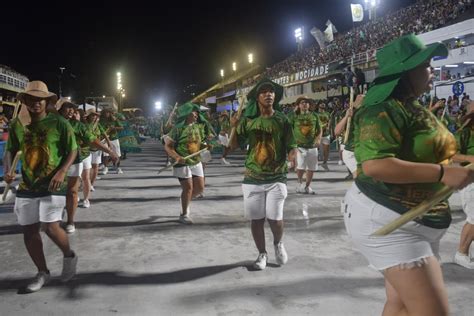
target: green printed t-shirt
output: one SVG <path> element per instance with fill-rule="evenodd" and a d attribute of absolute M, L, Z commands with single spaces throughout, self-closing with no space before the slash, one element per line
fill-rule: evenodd
<path fill-rule="evenodd" d="M 347 143 L 346 141 L 344 149 L 348 151 L 352 151 L 353 152 L 355 147 L 354 140 L 354 123 L 353 119 L 355 115 L 356 111 L 354 108 L 354 114 L 352 120 L 351 118 L 351 123 L 349 127 Z M 345 134 L 345 129 L 344 132 Z"/>
<path fill-rule="evenodd" d="M 243 184 L 264 184 L 278 182 L 286 183 L 287 175 L 287 155 L 289 151 L 297 147 L 291 126 L 285 115 L 276 110 L 272 117 L 263 117 L 259 116 L 253 119 L 245 118 L 240 122 L 237 128 L 237 132 L 239 143 L 243 148 L 248 142 L 249 148 L 245 163 L 246 170 Z"/>
<path fill-rule="evenodd" d="M 329 123 L 330 117 L 329 113 L 325 112 L 318 112 L 317 115 L 318 115 L 321 127 L 323 130 L 322 136 L 325 137 L 330 136 Z"/>
<path fill-rule="evenodd" d="M 173 141 L 175 150 L 181 157 L 185 157 L 199 151 L 203 142 L 205 142 L 206 137 L 205 132 L 206 127 L 200 123 L 194 123 L 180 128 L 174 126 L 168 135 Z M 192 166 L 198 164 L 201 160 L 200 155 L 198 155 L 193 157 L 186 160 L 186 165 L 179 164 L 175 167 Z"/>
<path fill-rule="evenodd" d="M 95 139 L 98 139 L 102 141 L 104 138 L 105 140 L 105 131 L 101 125 L 100 124 L 90 123 L 86 123 L 87 128 L 90 130 L 95 137 Z M 99 150 L 100 149 L 91 144 L 90 147 L 90 151 L 95 152 Z"/>
<path fill-rule="evenodd" d="M 471 124 L 471 126 L 468 126 L 457 132 L 455 136 L 458 145 L 458 149 L 461 154 L 466 155 L 474 155 L 474 125 Z"/>
<path fill-rule="evenodd" d="M 122 127 L 122 124 L 117 120 L 115 121 L 100 121 L 99 125 L 100 124 L 101 124 L 103 129 L 105 130 L 111 141 L 118 139 L 118 131 L 110 129 L 113 127 Z"/>
<path fill-rule="evenodd" d="M 89 127 L 83 123 L 76 120 L 69 120 L 74 132 L 76 139 L 76 143 L 78 144 L 79 148 L 78 154 L 74 162 L 76 164 L 81 162 L 90 155 L 90 145 L 93 141 L 97 139 L 97 138 L 93 133 Z"/>
<path fill-rule="evenodd" d="M 307 148 L 314 148 L 315 140 L 321 131 L 321 127 L 318 116 L 311 112 L 306 112 L 308 113 L 293 114 L 289 120 L 292 127 L 295 140 L 298 147 Z"/>
<path fill-rule="evenodd" d="M 19 135 L 15 129 L 9 137 L 7 149 L 14 154 L 19 150 L 22 150 L 21 160 L 22 164 L 22 181 L 19 186 L 17 193 L 17 197 L 29 198 L 46 196 L 51 195 L 65 195 L 67 188 L 67 181 L 64 181 L 59 191 L 49 192 L 48 189 L 50 182 L 61 166 L 68 154 L 72 151 L 77 149 L 77 145 L 72 127 L 64 118 L 54 114 L 49 114 L 39 122 L 33 122 L 25 127 L 23 132 L 23 136 Z"/>
<path fill-rule="evenodd" d="M 355 154 L 358 164 L 358 175 L 356 182 L 359 189 L 374 201 L 402 214 L 432 196 L 443 187 L 443 183 L 428 183 L 394 184 L 378 181 L 364 174 L 361 164 L 365 161 L 393 157 L 412 162 L 446 164 L 456 152 L 456 142 L 454 137 L 436 117 L 416 101 L 407 102 L 405 105 L 393 99 L 389 99 L 383 103 L 359 109 L 355 117 Z M 449 205 L 446 200 L 436 205 L 426 214 L 416 221 L 426 226 L 440 229 L 449 227 L 451 220 Z"/>
<path fill-rule="evenodd" d="M 220 131 L 228 134 L 230 132 L 231 128 L 229 119 L 226 117 L 223 118 L 219 120 L 220 124 Z"/>

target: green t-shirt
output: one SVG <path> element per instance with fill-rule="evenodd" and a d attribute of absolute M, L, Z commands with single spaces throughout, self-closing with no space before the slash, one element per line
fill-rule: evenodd
<path fill-rule="evenodd" d="M 230 133 L 231 128 L 229 119 L 226 117 L 222 117 L 224 118 L 219 119 L 220 125 L 220 132 L 229 133 Z"/>
<path fill-rule="evenodd" d="M 91 123 L 87 123 L 85 124 L 87 127 L 95 137 L 95 139 L 99 139 L 101 141 L 105 139 L 106 133 L 105 135 L 105 131 L 103 128 L 100 124 Z M 91 144 L 90 146 L 90 150 L 91 152 L 95 152 L 99 150 L 97 147 Z"/>
<path fill-rule="evenodd" d="M 295 140 L 298 147 L 307 148 L 314 148 L 315 140 L 321 131 L 321 126 L 317 115 L 311 112 L 306 113 L 294 114 L 289 119 L 290 123 L 292 127 Z"/>
<path fill-rule="evenodd" d="M 257 117 L 253 119 L 243 118 L 237 128 L 237 133 L 240 146 L 244 148 L 247 143 L 249 146 L 245 163 L 246 170 L 243 183 L 248 184 L 262 184 L 278 182 L 286 183 L 287 175 L 287 155 L 289 151 L 297 147 L 290 123 L 285 115 L 276 110 L 272 117 Z"/>
<path fill-rule="evenodd" d="M 375 201 L 401 214 L 429 198 L 443 187 L 443 183 L 394 184 L 378 181 L 364 174 L 361 164 L 365 161 L 393 157 L 412 162 L 446 164 L 456 152 L 456 142 L 454 137 L 434 115 L 415 101 L 408 102 L 404 105 L 392 98 L 380 104 L 364 107 L 358 110 L 354 120 L 355 128 L 355 154 L 358 164 L 358 176 L 356 180 L 356 184 L 362 192 Z M 417 221 L 424 225 L 434 228 L 448 228 L 451 221 L 451 216 L 448 201 L 443 201 Z"/>
<path fill-rule="evenodd" d="M 103 120 L 105 121 L 100 121 L 99 125 L 100 124 L 101 124 L 103 129 L 107 132 L 106 133 L 111 141 L 114 140 L 118 139 L 118 130 L 117 132 L 114 128 L 113 130 L 112 127 L 122 127 L 122 125 L 118 120 L 114 121 L 113 120 L 107 121 Z"/>
<path fill-rule="evenodd" d="M 23 135 L 15 128 L 9 136 L 7 148 L 14 155 L 18 150 L 22 150 L 21 160 L 22 164 L 22 181 L 19 186 L 17 193 L 17 197 L 24 197 L 28 198 L 35 197 L 47 196 L 52 194 L 57 195 L 65 195 L 67 187 L 67 181 L 64 181 L 59 191 L 49 192 L 48 188 L 51 180 L 59 169 L 69 153 L 77 148 L 74 132 L 67 120 L 55 114 L 48 114 L 45 118 L 40 121 L 31 123 L 24 128 Z"/>
<path fill-rule="evenodd" d="M 352 151 L 353 152 L 355 147 L 354 140 L 354 117 L 356 113 L 356 111 L 358 110 L 354 109 L 353 116 L 351 120 L 351 122 L 348 133 L 348 138 L 346 143 L 344 149 L 348 151 Z M 344 132 L 345 134 L 345 130 L 344 128 Z"/>
<path fill-rule="evenodd" d="M 461 130 L 458 131 L 455 136 L 458 145 L 458 149 L 461 154 L 466 155 L 474 155 L 474 136 L 473 138 L 474 125 L 470 123 L 470 126 L 467 126 Z"/>
<path fill-rule="evenodd" d="M 198 123 L 194 123 L 181 128 L 173 127 L 168 135 L 174 142 L 174 146 L 175 150 L 181 157 L 185 157 L 199 151 L 206 140 L 207 135 L 205 133 L 206 128 L 204 124 Z M 186 160 L 186 165 L 189 166 L 195 165 L 201 161 L 200 155 L 198 155 L 193 157 Z M 179 164 L 175 167 L 181 167 L 185 165 L 183 165 Z"/>
<path fill-rule="evenodd" d="M 318 115 L 321 127 L 323 130 L 322 136 L 325 137 L 330 136 L 330 132 L 329 127 L 330 116 L 328 112 L 318 112 L 317 115 Z"/>
<path fill-rule="evenodd" d="M 79 148 L 78 154 L 74 162 L 76 164 L 81 162 L 90 155 L 90 145 L 93 141 L 97 139 L 97 138 L 87 126 L 83 123 L 76 120 L 69 120 L 70 123 L 73 129 L 76 138 L 76 142 Z"/>

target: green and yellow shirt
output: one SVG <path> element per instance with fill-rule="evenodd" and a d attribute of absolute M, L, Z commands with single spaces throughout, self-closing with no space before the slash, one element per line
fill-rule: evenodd
<path fill-rule="evenodd" d="M 305 112 L 307 113 L 293 114 L 289 119 L 293 132 L 296 143 L 298 147 L 307 148 L 313 148 L 317 137 L 321 131 L 321 125 L 319 119 L 317 115 L 311 112 Z"/>
<path fill-rule="evenodd" d="M 185 157 L 199 151 L 206 140 L 206 126 L 201 123 L 194 123 L 185 126 L 181 128 L 173 127 L 170 132 L 167 136 L 173 140 L 175 150 L 180 156 Z M 186 160 L 186 165 L 190 166 L 198 164 L 201 160 L 200 154 Z M 179 164 L 175 167 L 181 167 L 185 165 L 183 165 Z"/>
<path fill-rule="evenodd" d="M 329 121 L 330 123 L 330 116 L 328 112 L 318 112 L 317 114 L 319 118 L 320 124 L 323 131 L 322 136 L 325 137 L 330 136 Z"/>

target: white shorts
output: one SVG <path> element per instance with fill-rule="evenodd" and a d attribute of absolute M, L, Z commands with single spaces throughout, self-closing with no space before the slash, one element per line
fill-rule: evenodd
<path fill-rule="evenodd" d="M 344 149 L 342 153 L 342 159 L 347 168 L 349 169 L 352 174 L 354 174 L 357 170 L 357 162 L 355 158 L 355 155 L 353 151 L 349 151 Z"/>
<path fill-rule="evenodd" d="M 342 151 L 345 149 L 345 145 L 344 144 L 340 144 L 339 146 L 339 150 Z"/>
<path fill-rule="evenodd" d="M 204 173 L 202 163 L 200 162 L 197 164 L 192 166 L 174 167 L 173 170 L 173 175 L 178 178 L 182 179 L 186 179 L 191 178 L 194 176 L 199 177 L 204 177 Z"/>
<path fill-rule="evenodd" d="M 92 158 L 91 153 L 89 156 L 82 161 L 83 166 L 83 170 L 88 170 L 92 168 Z"/>
<path fill-rule="evenodd" d="M 83 169 L 83 164 L 82 162 L 80 163 L 74 164 L 69 167 L 67 174 L 68 177 L 80 177 L 82 173 Z"/>
<path fill-rule="evenodd" d="M 95 164 L 99 165 L 102 161 L 101 157 L 102 155 L 102 151 L 98 150 L 96 151 L 91 152 L 91 164 Z"/>
<path fill-rule="evenodd" d="M 218 140 L 221 145 L 227 147 L 229 143 L 228 134 L 223 135 L 219 134 L 218 136 Z"/>
<path fill-rule="evenodd" d="M 330 145 L 330 136 L 322 136 L 321 139 L 321 144 L 326 145 Z"/>
<path fill-rule="evenodd" d="M 316 171 L 318 170 L 318 149 L 316 148 L 309 148 L 309 149 L 297 147 L 297 164 L 296 168 L 299 170 L 303 170 Z"/>
<path fill-rule="evenodd" d="M 118 139 L 110 141 L 111 146 L 111 150 L 119 157 L 121 156 L 120 143 Z M 109 154 L 105 152 L 103 153 L 104 157 L 108 157 L 109 155 Z"/>
<path fill-rule="evenodd" d="M 385 236 L 377 237 L 371 237 L 370 235 L 381 227 L 399 217 L 400 214 L 375 202 L 362 193 L 354 183 L 347 193 L 341 204 L 341 212 L 343 213 L 345 226 L 348 234 L 355 246 L 366 258 L 369 262 L 371 266 L 380 271 L 393 267 L 402 265 L 408 267 L 414 264 L 421 262 L 428 257 L 435 256 L 439 258 L 439 246 L 441 237 L 444 235 L 447 229 L 436 229 L 425 226 L 412 221 L 406 224 L 401 228 Z"/>
<path fill-rule="evenodd" d="M 283 212 L 284 202 L 287 196 L 287 186 L 283 183 L 277 182 L 274 183 L 258 185 L 248 184 L 242 184 L 242 187 L 244 199 L 244 209 L 245 217 L 252 220 L 256 220 L 266 218 L 273 220 L 283 220 Z"/>
<path fill-rule="evenodd" d="M 467 219 L 466 219 L 468 223 L 474 225 L 474 184 L 471 184 L 466 187 L 460 191 L 463 210 L 467 216 Z"/>
<path fill-rule="evenodd" d="M 23 226 L 35 224 L 40 222 L 49 223 L 60 221 L 62 220 L 62 215 L 66 202 L 66 196 L 51 195 L 49 196 L 34 198 L 16 198 L 15 201 L 14 211 L 17 216 L 18 223 Z"/>

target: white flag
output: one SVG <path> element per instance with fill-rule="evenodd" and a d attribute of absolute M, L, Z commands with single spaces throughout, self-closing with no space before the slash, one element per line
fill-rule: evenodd
<path fill-rule="evenodd" d="M 329 26 L 327 27 L 331 26 L 332 28 L 333 33 L 338 33 L 338 32 L 334 24 L 328 19 L 327 23 L 326 21 L 326 26 Z"/>
<path fill-rule="evenodd" d="M 315 27 L 313 27 L 310 32 L 317 42 L 321 49 L 324 49 L 326 46 L 325 41 L 325 37 L 322 31 L 319 29 Z"/>
<path fill-rule="evenodd" d="M 324 33 L 326 41 L 327 42 L 331 43 L 334 39 L 334 31 L 333 26 L 332 24 L 328 25 Z"/>
<path fill-rule="evenodd" d="M 359 22 L 363 21 L 364 17 L 364 13 L 363 8 L 361 4 L 351 4 L 352 18 L 353 22 Z"/>

